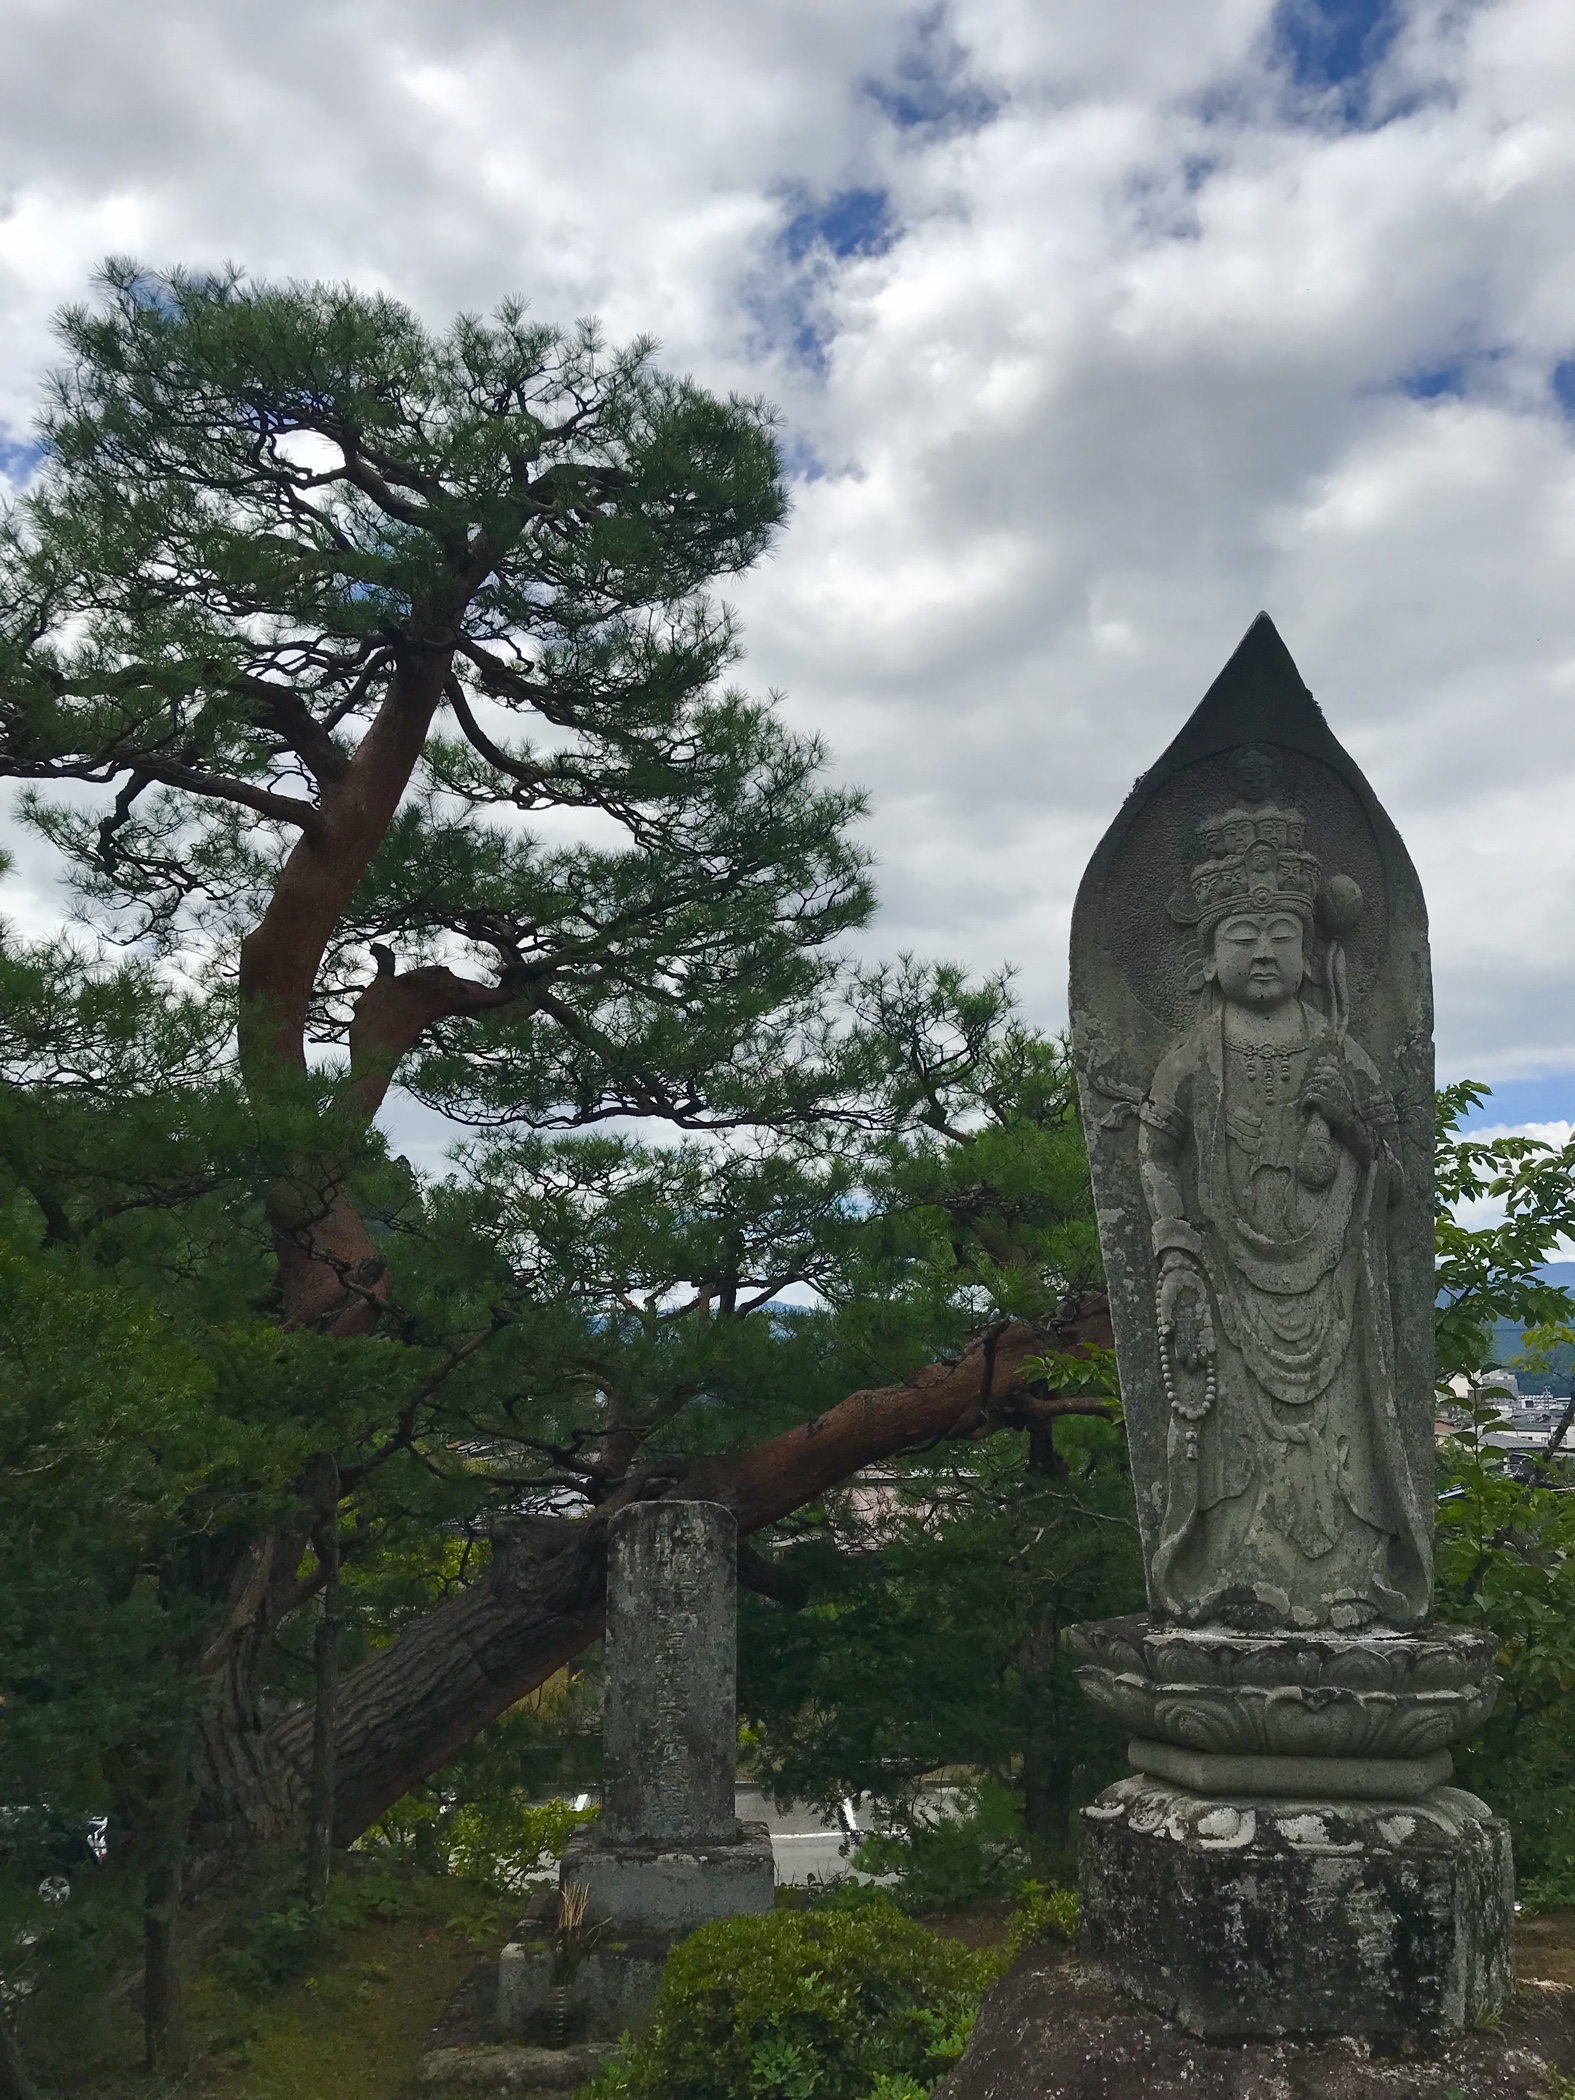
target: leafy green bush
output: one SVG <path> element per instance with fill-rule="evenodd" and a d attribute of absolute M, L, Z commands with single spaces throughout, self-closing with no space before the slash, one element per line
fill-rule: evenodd
<path fill-rule="evenodd" d="M 222 1982 L 251 1995 L 260 1995 L 310 1971 L 333 1945 L 338 1935 L 374 1917 L 397 1918 L 419 1903 L 419 1894 L 408 1877 L 393 1873 L 372 1871 L 331 1878 L 324 1904 L 315 1909 L 300 1901 L 262 1910 L 248 1921 L 243 1936 L 216 1956 L 211 1967 Z"/>
<path fill-rule="evenodd" d="M 968 1949 L 905 1918 L 888 1902 L 872 1902 L 854 1910 L 784 1911 L 726 1920 L 703 1927 L 674 1950 L 666 1965 L 650 2026 L 586 2092 L 589 2100 L 810 2100 L 920 2100 L 961 2054 L 985 1988 L 1000 1971 L 1000 1956 Z"/>
<path fill-rule="evenodd" d="M 362 1851 L 391 1853 L 396 1859 L 416 1861 L 431 1870 L 444 1870 L 499 1890 L 518 1891 L 530 1877 L 558 1860 L 574 1830 L 598 1816 L 596 1805 L 580 1810 L 561 1797 L 533 1803 L 521 1787 L 454 1802 L 445 1801 L 430 1789 L 410 1793 L 397 1802 L 362 1843 Z"/>
<path fill-rule="evenodd" d="M 1080 1900 L 1075 1888 L 1050 1887 L 1031 1879 L 1020 1884 L 1018 1905 L 1009 1921 L 1005 1949 L 1008 1958 L 1013 1959 L 1028 1945 L 1042 1942 L 1075 1941 L 1080 1915 Z"/>
<path fill-rule="evenodd" d="M 1575 1900 L 1575 1793 L 1569 1781 L 1575 1753 L 1575 1494 L 1568 1491 L 1570 1460 L 1555 1468 L 1549 1484 L 1526 1484 L 1508 1475 L 1501 1452 L 1482 1441 L 1482 1430 L 1495 1419 L 1489 1409 L 1476 1407 L 1469 1424 L 1440 1448 L 1439 1472 L 1449 1491 L 1437 1510 L 1437 1615 L 1442 1621 L 1490 1627 L 1498 1639 L 1502 1683 L 1494 1714 L 1475 1736 L 1453 1748 L 1458 1783 L 1481 1796 L 1510 1821 L 1523 1905 L 1558 1909 Z"/>
<path fill-rule="evenodd" d="M 905 1831 L 869 1835 L 859 1843 L 852 1862 L 861 1873 L 896 1876 L 883 1891 L 902 1910 L 914 1913 L 960 1908 L 984 1898 L 1009 1894 L 1017 1888 L 1031 1863 L 1020 1803 L 1011 1789 L 992 1781 L 960 1791 L 955 1811 L 916 1816 Z"/>

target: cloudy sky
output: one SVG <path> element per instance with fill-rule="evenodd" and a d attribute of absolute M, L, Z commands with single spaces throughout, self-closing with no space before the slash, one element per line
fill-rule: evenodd
<path fill-rule="evenodd" d="M 828 737 L 837 773 L 869 787 L 885 905 L 878 945 L 1019 965 L 1025 1004 L 1046 1024 L 1062 1020 L 1067 914 L 1082 864 L 1132 779 L 1164 746 L 1260 607 L 1269 608 L 1330 719 L 1399 821 L 1433 909 L 1441 1072 L 1496 1081 L 1495 1121 L 1575 1115 L 1575 49 L 1566 0 L 794 0 L 0 0 L 0 466 L 21 477 L 52 313 L 108 252 L 385 287 L 437 322 L 517 290 L 554 321 L 596 312 L 614 335 L 654 332 L 670 365 L 779 402 L 795 478 L 794 523 L 771 560 L 737 590 L 755 689 L 782 688 L 791 719 Z M 9 906 L 24 921 L 49 911 L 48 869 L 32 849 Z"/>

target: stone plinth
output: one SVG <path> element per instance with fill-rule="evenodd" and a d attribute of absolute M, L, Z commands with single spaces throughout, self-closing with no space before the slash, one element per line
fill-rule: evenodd
<path fill-rule="evenodd" d="M 1193 1793 L 1214 1797 L 1285 1798 L 1335 1800 L 1413 1801 L 1421 1799 L 1452 1777 L 1452 1758 L 1443 1749 L 1416 1759 L 1216 1754 L 1182 1749 L 1171 1743 L 1135 1739 L 1128 1744 L 1128 1759 L 1136 1772 L 1169 1781 Z"/>
<path fill-rule="evenodd" d="M 504 2040 L 546 2045 L 615 2039 L 642 2018 L 654 1996 L 673 1935 L 606 1935 L 565 1975 L 553 1939 L 547 1936 L 517 1940 L 504 1947 L 499 1958 L 495 2032 Z"/>
<path fill-rule="evenodd" d="M 423 2091 L 446 2096 L 477 2094 L 488 2100 L 531 2100 L 531 2096 L 574 2092 L 597 2076 L 615 2052 L 611 2042 L 554 2048 L 511 2045 L 477 2045 L 431 2049 L 422 2060 L 418 2083 Z"/>
<path fill-rule="evenodd" d="M 715 1918 L 769 1911 L 774 1902 L 775 1870 L 769 1831 L 765 1823 L 734 1823 L 739 1836 L 730 1844 L 706 1846 L 606 1844 L 593 1829 L 577 1834 L 564 1853 L 561 1883 L 581 1883 L 589 1890 L 588 1915 L 593 1920 L 605 1919 L 628 1931 L 681 1935 Z"/>
<path fill-rule="evenodd" d="M 564 1963 L 549 1924 L 523 1928 L 499 1957 L 496 2028 L 502 2038 L 546 2042 L 560 2030 L 568 2041 L 614 2038 L 634 2025 L 650 2006 L 670 1948 L 691 1931 L 715 1918 L 770 1911 L 774 1900 L 774 1861 L 766 1824 L 743 1823 L 739 1840 L 732 1845 L 689 1849 L 598 1845 L 591 1830 L 577 1834 L 565 1851 L 560 1884 L 583 1884 L 588 1890 L 589 1949 L 571 1966 Z M 561 2009 L 553 1996 L 560 1983 L 565 1994 Z"/>
<path fill-rule="evenodd" d="M 1403 2038 L 1454 2033 L 1501 2011 L 1512 1987 L 1513 1882 L 1508 1827 L 1471 1794 L 1444 1786 L 1413 1802 L 1211 1799 L 1151 1777 L 1133 1777 L 1111 1787 L 1083 1812 L 1080 1840 L 1081 1952 L 1088 1965 L 1135 1998 L 1203 2037 L 1354 2034 Z"/>
<path fill-rule="evenodd" d="M 1143 1741 L 1216 1756 L 1416 1761 L 1426 1759 L 1475 1730 L 1491 1714 L 1498 1690 L 1497 1639 L 1490 1631 L 1432 1624 L 1411 1634 L 1375 1628 L 1345 1633 L 1327 1629 L 1252 1634 L 1220 1627 L 1186 1628 L 1132 1615 L 1080 1625 L 1070 1631 L 1081 1686 L 1091 1703 Z"/>

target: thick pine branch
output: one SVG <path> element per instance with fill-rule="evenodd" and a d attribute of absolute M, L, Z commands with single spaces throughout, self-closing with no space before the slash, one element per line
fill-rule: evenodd
<path fill-rule="evenodd" d="M 715 1499 L 733 1508 L 744 1536 L 781 1519 L 871 1464 L 951 1438 L 1018 1424 L 1043 1410 L 1108 1413 L 1106 1402 L 1036 1394 L 1024 1362 L 1050 1346 L 1063 1350 L 1110 1344 L 1108 1309 L 1101 1294 L 1089 1294 L 1048 1329 L 1016 1321 L 976 1343 L 958 1361 L 932 1364 L 904 1383 L 854 1394 L 829 1411 L 744 1453 L 663 1465 L 631 1479 L 619 1496 L 585 1519 L 517 1519 L 498 1535 L 488 1576 L 447 1602 L 341 1680 L 334 1760 L 338 1777 L 337 1842 L 348 1844 L 412 1787 L 445 1764 L 478 1732 L 601 1634 L 607 1521 L 620 1500 L 655 1496 Z M 276 1721 L 250 1754 L 263 1782 L 256 1797 L 265 1820 L 292 1831 L 305 1811 L 311 1761 L 312 1714 L 301 1706 Z"/>

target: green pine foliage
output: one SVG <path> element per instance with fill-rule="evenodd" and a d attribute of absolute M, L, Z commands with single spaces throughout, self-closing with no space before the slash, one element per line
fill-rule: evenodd
<path fill-rule="evenodd" d="M 857 794 L 826 784 L 821 748 L 729 684 L 738 638 L 714 591 L 761 556 L 787 506 L 771 414 L 661 372 L 650 348 L 541 326 L 516 303 L 436 332 L 387 298 L 111 265 L 96 304 L 66 313 L 35 487 L 0 523 L 0 775 L 24 784 L 26 817 L 65 859 L 82 917 L 69 939 L 0 938 L 0 1957 L 30 2042 L 86 2008 L 131 1938 L 136 1877 L 219 1807 L 192 1786 L 193 1749 L 231 1683 L 259 1717 L 311 1695 L 322 1493 L 336 1497 L 346 1672 L 488 1569 L 495 1526 L 569 1496 L 599 1502 L 635 1468 L 737 1450 L 1025 1317 L 1046 1321 L 1100 1279 L 1097 1235 L 1067 1056 L 1021 1023 L 1008 982 L 909 961 L 857 967 L 844 946 L 872 912 Z M 1141 1601 L 1132 1498 L 1109 1362 L 1051 1352 L 1029 1397 L 1080 1397 L 1087 1413 L 987 1415 L 932 1449 L 898 1456 L 873 1505 L 834 1492 L 762 1541 L 809 1597 L 802 1612 L 745 1597 L 742 1690 L 761 1778 L 812 1800 L 871 1793 L 902 1826 L 924 1773 L 955 1766 L 979 1794 L 971 1829 L 926 1840 L 995 1864 L 934 1867 L 950 1887 L 1056 1860 L 1071 1810 L 1120 1760 L 1073 1685 L 1061 1630 Z M 1536 1888 L 1574 1887 L 1568 1494 L 1515 1482 L 1469 1437 L 1445 1449 L 1440 1612 L 1493 1624 L 1505 1643 L 1506 1697 L 1461 1774 L 1510 1813 Z M 1570 1149 L 1460 1138 L 1473 1087 L 1441 1096 L 1440 1371 L 1479 1370 L 1499 1317 L 1528 1322 L 1534 1347 L 1569 1339 L 1570 1301 L 1536 1274 L 1575 1219 Z M 240 995 L 242 947 L 365 749 L 428 679 L 430 710 L 281 1038 L 278 1013 Z M 513 1713 L 388 1821 L 386 1843 L 508 1879 L 537 1841 L 519 1775 L 547 1767 L 548 1728 Z M 290 1320 L 275 1240 L 338 1205 L 360 1220 L 380 1306 L 371 1335 Z M 394 1077 L 463 1140 L 437 1171 L 394 1156 L 375 1118 Z M 395 986 L 433 994 L 438 1015 L 403 1054 L 367 1049 L 366 1013 Z M 66 1904 L 38 1892 L 94 1814 L 113 1818 L 110 1867 L 73 1865 Z M 788 2091 L 809 2029 L 755 2034 L 746 2075 Z M 1508 1206 L 1503 1227 L 1466 1230 L 1446 1206 L 1482 1194 Z M 937 2055 L 867 2062 L 868 2081 L 931 2078 Z M 882 1946 L 920 1977 L 919 1945 L 888 1926 Z M 247 1633 L 260 1583 L 271 1597 L 265 1639 Z"/>
<path fill-rule="evenodd" d="M 1123 1431 L 1098 1417 L 1062 1417 L 1048 1453 L 1020 1432 L 931 1456 L 895 1474 L 874 1516 L 862 1523 L 844 1498 L 829 1498 L 823 1518 L 799 1522 L 792 1557 L 813 1579 L 812 1602 L 795 1616 L 752 1597 L 742 1602 L 740 1700 L 761 1780 L 784 1794 L 833 1804 L 846 1795 L 869 1795 L 912 1849 L 859 1857 L 868 1871 L 896 1871 L 910 1859 L 916 1908 L 938 1908 L 983 1894 L 1008 1892 L 1029 1868 L 1031 1850 L 1050 1860 L 1067 1848 L 1071 1808 L 1124 1770 L 1124 1741 L 1082 1699 L 1060 1633 L 1076 1621 L 1142 1608 L 1142 1574 Z M 983 1781 L 992 1812 L 928 1827 L 916 1789 L 923 1777 L 948 1766 Z"/>
<path fill-rule="evenodd" d="M 820 782 L 821 748 L 721 681 L 738 650 L 730 617 L 708 588 L 758 560 L 784 515 L 785 493 L 770 413 L 661 373 L 647 341 L 608 351 L 592 326 L 568 334 L 531 320 L 518 302 L 435 335 L 396 302 L 338 287 L 252 285 L 238 274 L 160 276 L 110 263 L 99 303 L 61 316 L 65 357 L 39 430 L 46 461 L 38 484 L 0 527 L 0 771 L 26 781 L 124 781 L 102 808 L 30 788 L 26 814 L 64 854 L 101 925 L 231 982 L 237 941 L 261 916 L 297 837 L 308 840 L 401 671 L 442 651 L 444 708 L 346 909 L 335 914 L 309 1000 L 312 1037 L 342 1047 L 357 993 L 379 965 L 475 967 L 512 997 L 430 1034 L 402 1077 L 440 1110 L 479 1122 L 588 1121 L 623 1107 L 699 1122 L 805 1109 L 829 943 L 869 916 L 863 854 L 847 835 L 861 799 Z M 252 1086 L 278 1083 L 252 1058 Z"/>

